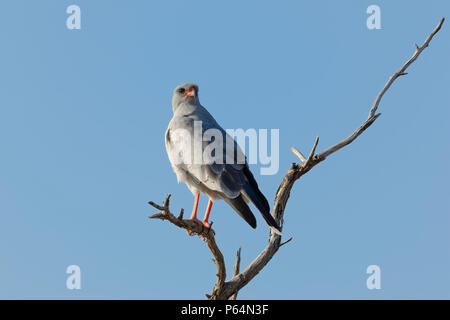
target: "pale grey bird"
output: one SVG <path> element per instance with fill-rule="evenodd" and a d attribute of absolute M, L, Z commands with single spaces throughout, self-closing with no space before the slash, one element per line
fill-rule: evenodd
<path fill-rule="evenodd" d="M 179 182 L 184 181 L 195 197 L 194 205 L 190 219 L 199 222 L 209 229 L 211 225 L 208 221 L 213 201 L 219 199 L 225 200 L 251 227 L 256 228 L 256 219 L 247 204 L 250 201 L 255 205 L 273 231 L 280 234 L 281 230 L 270 213 L 270 207 L 268 201 L 259 189 L 257 183 L 249 169 L 246 159 L 237 143 L 225 131 L 205 108 L 200 104 L 198 95 L 199 87 L 193 83 L 187 83 L 179 86 L 174 90 L 172 101 L 173 116 L 165 133 L 165 140 L 166 148 L 170 162 Z M 209 155 L 203 156 L 204 150 L 216 140 L 209 141 L 203 137 L 208 132 L 220 134 L 223 139 L 219 145 L 224 150 L 216 150 Z M 197 211 L 200 193 L 206 194 L 209 198 L 208 204 L 203 221 L 197 220 Z M 201 157 L 195 161 L 196 146 L 200 147 Z M 227 161 L 226 156 L 231 157 L 232 161 Z M 217 151 L 222 151 L 223 158 Z"/>

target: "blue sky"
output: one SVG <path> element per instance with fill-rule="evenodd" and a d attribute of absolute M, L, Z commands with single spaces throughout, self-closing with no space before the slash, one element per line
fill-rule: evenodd
<path fill-rule="evenodd" d="M 170 101 L 174 86 L 192 80 L 200 85 L 200 99 L 224 128 L 275 128 L 280 130 L 280 171 L 274 176 L 260 176 L 257 164 L 252 167 L 262 191 L 272 204 L 276 189 L 295 157 L 289 149 L 293 145 L 308 154 L 316 135 L 320 135 L 319 151 L 350 134 L 367 116 L 371 104 L 387 80 L 414 52 L 414 42 L 421 43 L 443 16 L 450 18 L 449 1 L 189 1 L 26 1 L 1 1 L 0 32 L 2 38 L 0 85 L 0 298 L 121 299 L 203 299 L 215 282 L 215 266 L 204 242 L 167 223 L 146 218 L 156 211 L 146 203 L 150 200 L 161 202 L 167 193 L 172 193 L 172 210 L 191 209 L 193 197 L 184 184 L 177 184 L 165 153 L 164 132 L 172 115 Z M 384 97 L 379 110 L 384 114 L 356 142 L 330 157 L 296 183 L 286 209 L 284 235 L 294 239 L 280 250 L 272 261 L 238 296 L 243 299 L 337 299 L 450 298 L 450 214 L 449 185 L 450 54 L 449 27 L 447 22 L 430 46 Z M 258 228 L 254 231 L 222 201 L 215 202 L 211 218 L 230 273 L 237 248 L 242 245 L 242 264 L 247 265 L 266 245 L 268 230 L 258 213 Z M 66 8 L 72 4 L 81 6 L 82 30 L 66 29 Z M 82 290 L 66 289 L 66 267 L 74 264 L 81 267 Z M 366 267 L 375 264 L 381 267 L 381 290 L 366 289 Z M 368 30 L 366 8 L 372 4 L 380 5 L 382 30 Z M 203 212 L 208 199 L 202 196 L 199 211 Z"/>

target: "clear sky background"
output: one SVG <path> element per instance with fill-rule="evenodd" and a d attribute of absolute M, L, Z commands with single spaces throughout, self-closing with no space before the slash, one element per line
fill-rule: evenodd
<path fill-rule="evenodd" d="M 171 117 L 171 94 L 176 85 L 190 81 L 200 84 L 200 99 L 224 128 L 274 128 L 280 130 L 280 171 L 274 176 L 260 176 L 258 164 L 251 167 L 265 196 L 273 203 L 275 191 L 291 163 L 297 160 L 290 150 L 291 145 L 308 154 L 316 135 L 320 135 L 319 152 L 345 137 L 363 122 L 375 97 L 388 79 L 414 52 L 414 42 L 422 43 L 443 16 L 450 18 L 449 1 L 128 1 L 46 0 L 34 1 L 4 0 L 0 6 L 0 266 L 0 298 L 124 299 L 203 299 L 215 284 L 215 266 L 205 243 L 166 222 L 149 220 L 147 216 L 156 212 L 147 201 L 162 202 L 167 193 L 172 193 L 172 210 L 191 210 L 193 197 L 184 184 L 177 184 L 165 151 L 164 132 Z M 386 94 L 378 110 L 384 114 L 355 143 L 331 156 L 296 183 L 286 209 L 284 235 L 294 239 L 280 250 L 272 261 L 238 296 L 243 299 L 311 299 L 450 298 L 450 167 L 450 20 L 421 56 Z M 230 274 L 237 249 L 242 246 L 242 265 L 247 265 L 266 246 L 268 230 L 257 210 L 258 228 L 254 231 L 222 201 L 215 202 L 211 216 Z M 73 264 L 81 266 L 82 290 L 66 289 L 66 267 Z M 81 6 L 82 30 L 66 29 L 66 8 L 72 4 Z M 366 267 L 375 264 L 381 267 L 381 290 L 366 289 Z M 368 30 L 366 8 L 372 4 L 380 5 L 382 30 Z M 199 211 L 202 215 L 208 199 L 202 196 Z"/>

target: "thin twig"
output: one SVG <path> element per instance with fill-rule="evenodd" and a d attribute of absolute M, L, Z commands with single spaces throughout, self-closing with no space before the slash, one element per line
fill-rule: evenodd
<path fill-rule="evenodd" d="M 281 243 L 280 242 L 280 247 L 290 242 L 290 241 L 294 238 L 292 237 L 287 240 Z"/>
<path fill-rule="evenodd" d="M 241 251 L 242 247 L 240 247 L 237 252 L 236 257 L 236 261 L 234 265 L 233 272 L 233 277 L 236 276 L 238 276 L 240 272 L 240 271 Z M 238 292 L 235 292 L 230 298 L 230 300 L 236 300 L 237 298 Z"/>
<path fill-rule="evenodd" d="M 404 73 L 407 68 L 415 61 L 426 47 L 427 47 L 434 36 L 441 28 L 446 18 L 442 18 L 436 27 L 432 32 L 427 38 L 423 44 L 420 48 L 416 43 L 415 46 L 415 51 L 412 57 L 395 73 L 391 77 L 384 87 L 379 93 L 369 113 L 368 119 L 373 118 L 378 108 L 380 102 L 382 98 L 385 93 L 390 87 L 394 81 L 398 78 L 400 74 Z"/>
<path fill-rule="evenodd" d="M 291 151 L 299 158 L 301 162 L 305 162 L 306 160 L 306 159 L 302 153 L 297 149 L 295 147 L 291 147 Z"/>

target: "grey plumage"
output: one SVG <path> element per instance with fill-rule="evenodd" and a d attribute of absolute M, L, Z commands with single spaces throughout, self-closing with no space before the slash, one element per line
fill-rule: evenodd
<path fill-rule="evenodd" d="M 252 227 L 256 228 L 256 219 L 247 204 L 250 200 L 258 208 L 267 223 L 275 232 L 280 233 L 280 228 L 271 215 L 269 203 L 259 189 L 257 183 L 249 169 L 245 156 L 239 146 L 216 121 L 208 111 L 200 104 L 198 96 L 198 85 L 191 83 L 187 83 L 177 87 L 174 91 L 172 102 L 173 116 L 166 131 L 165 138 L 166 147 L 170 162 L 179 182 L 183 180 L 194 195 L 201 193 L 208 195 L 212 200 L 223 199 Z M 222 161 L 213 161 L 214 155 L 195 161 L 195 143 L 204 151 L 212 141 L 203 141 L 202 137 L 207 130 L 221 134 L 224 140 L 222 144 Z M 194 136 L 196 124 L 201 133 L 200 137 Z M 232 163 L 227 162 L 227 156 L 233 159 Z M 186 92 L 192 93 L 187 97 Z"/>

